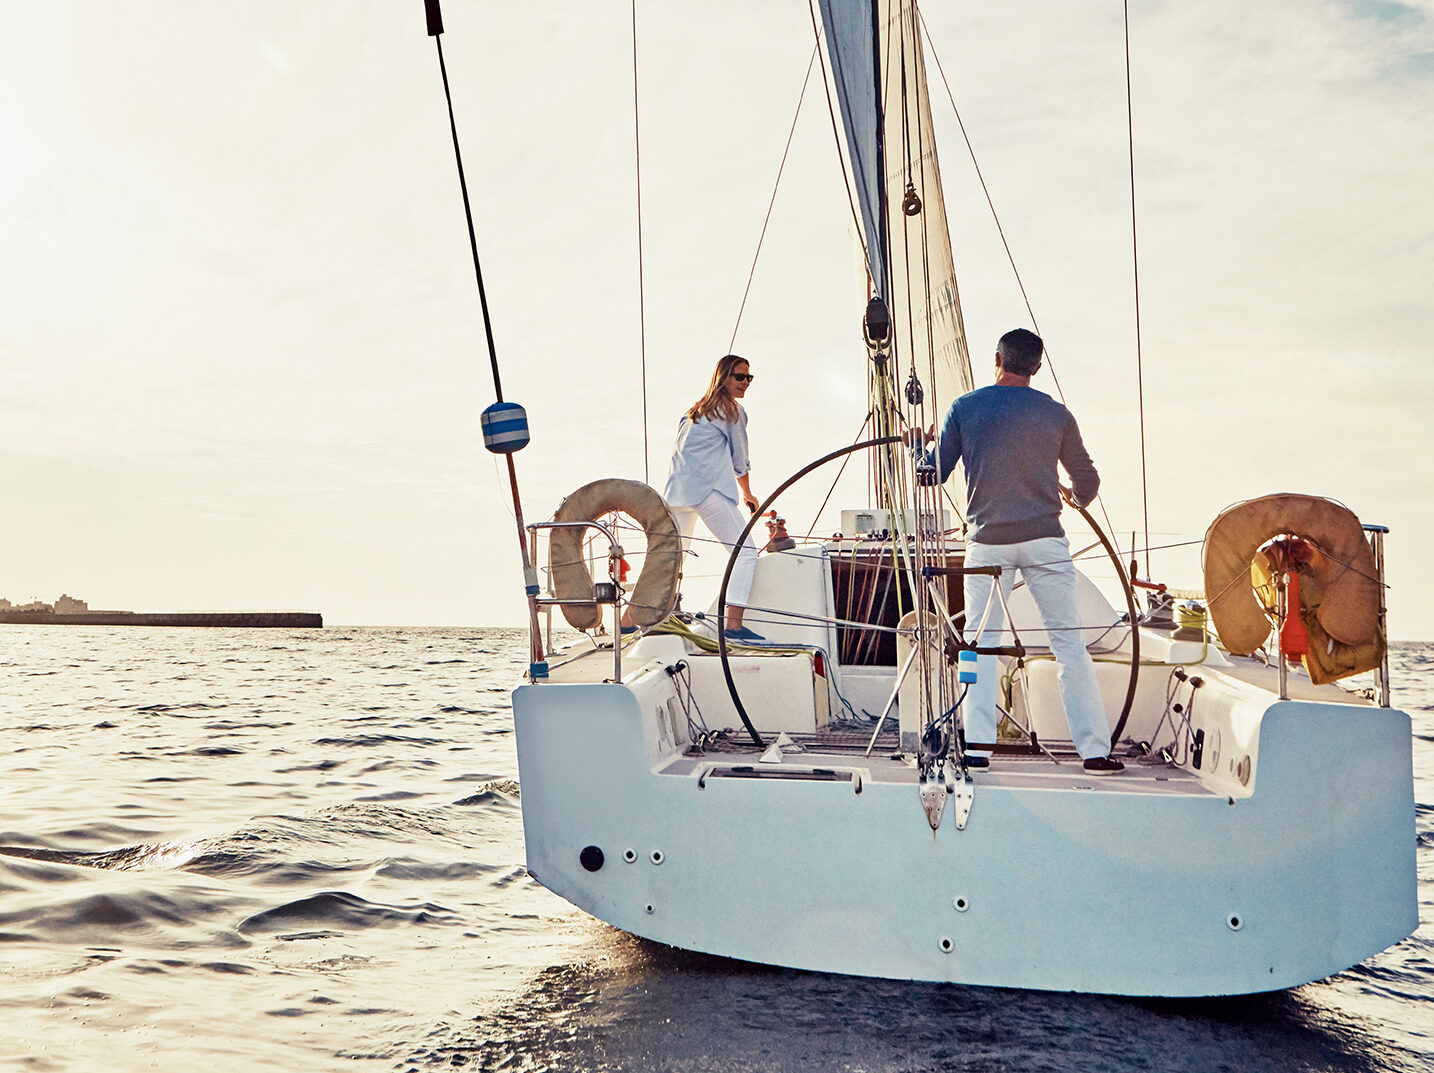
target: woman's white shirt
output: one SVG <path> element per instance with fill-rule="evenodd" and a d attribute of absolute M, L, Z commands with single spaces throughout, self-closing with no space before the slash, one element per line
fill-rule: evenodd
<path fill-rule="evenodd" d="M 740 503 L 736 478 L 750 472 L 746 411 L 738 404 L 738 421 L 729 423 L 718 418 L 701 418 L 693 422 L 685 413 L 680 420 L 667 482 L 663 494 L 669 505 L 675 507 L 696 506 L 714 491 L 736 504 Z"/>

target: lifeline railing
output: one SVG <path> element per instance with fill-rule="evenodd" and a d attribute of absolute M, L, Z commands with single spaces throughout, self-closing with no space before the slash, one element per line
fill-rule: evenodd
<path fill-rule="evenodd" d="M 614 663 L 613 682 L 620 682 L 622 677 L 621 666 L 622 637 L 621 630 L 621 587 L 617 581 L 617 565 L 623 559 L 623 551 L 610 527 L 596 521 L 559 522 L 555 521 L 528 524 L 531 561 L 537 561 L 538 531 L 562 528 L 577 529 L 596 529 L 607 538 L 609 545 L 608 554 L 610 581 L 593 583 L 594 595 L 592 599 L 562 599 L 552 596 L 532 598 L 535 605 L 550 608 L 563 605 L 592 606 L 600 607 L 609 604 L 613 606 L 613 621 L 612 630 Z M 532 678 L 546 677 L 546 664 L 540 673 L 534 668 Z M 535 618 L 531 628 L 538 629 Z M 549 577 L 550 593 L 552 582 Z"/>

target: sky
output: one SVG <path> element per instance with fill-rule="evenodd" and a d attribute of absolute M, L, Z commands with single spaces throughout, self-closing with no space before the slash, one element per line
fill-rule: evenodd
<path fill-rule="evenodd" d="M 436 56 L 419 0 L 132 0 L 0 1 L 0 594 L 17 602 L 69 593 L 97 607 L 139 610 L 318 609 L 330 624 L 519 624 L 525 614 L 507 471 L 482 448 L 477 415 L 495 399 Z M 534 442 L 515 458 L 526 521 L 547 519 L 565 493 L 605 475 L 664 482 L 675 424 L 729 346 L 793 115 L 796 130 L 735 342 L 758 376 L 747 396 L 756 491 L 763 495 L 813 458 L 853 441 L 864 416 L 863 277 L 824 95 L 814 81 L 796 110 L 814 39 L 805 2 L 637 3 L 642 195 L 642 317 L 639 313 L 631 3 L 446 0 L 444 44 L 506 398 L 528 408 Z M 1322 494 L 1387 527 L 1391 636 L 1434 639 L 1434 570 L 1424 554 L 1434 453 L 1434 2 L 1203 2 L 1129 2 L 1149 531 L 1156 579 L 1197 589 L 1199 538 L 1224 506 L 1273 491 Z M 978 384 L 990 378 L 995 339 L 1030 320 L 938 73 L 944 70 L 1068 404 L 1103 475 L 1103 505 L 1121 545 L 1144 543 L 1122 7 L 1111 0 L 948 1 L 923 8 L 936 56 L 927 55 L 957 269 Z M 832 532 L 839 509 L 866 504 L 860 473 L 814 518 L 830 478 L 798 486 L 781 507 L 795 532 Z"/>

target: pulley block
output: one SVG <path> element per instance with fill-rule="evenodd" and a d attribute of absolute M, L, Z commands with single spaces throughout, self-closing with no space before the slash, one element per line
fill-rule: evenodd
<path fill-rule="evenodd" d="M 922 208 L 922 202 L 915 189 L 914 183 L 908 182 L 902 203 L 902 208 L 905 215 L 912 217 L 919 215 Z"/>

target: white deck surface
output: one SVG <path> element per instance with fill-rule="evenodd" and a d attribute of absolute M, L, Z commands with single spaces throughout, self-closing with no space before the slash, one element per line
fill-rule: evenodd
<path fill-rule="evenodd" d="M 1084 772 L 1078 757 L 1062 758 L 1057 762 L 1043 756 L 996 755 L 988 769 L 970 772 L 978 792 L 983 787 L 1060 790 L 1085 789 L 1095 792 L 1213 796 L 1196 775 L 1163 763 L 1147 764 L 1128 759 L 1125 772 L 1112 776 L 1092 776 Z M 818 749 L 784 754 L 782 764 L 760 764 L 756 748 L 738 752 L 709 748 L 703 755 L 678 757 L 661 769 L 663 775 L 693 777 L 714 766 L 750 766 L 760 771 L 827 769 L 860 771 L 873 782 L 916 785 L 918 777 L 914 762 L 895 760 L 879 749 L 867 758 L 859 752 L 823 752 Z"/>

